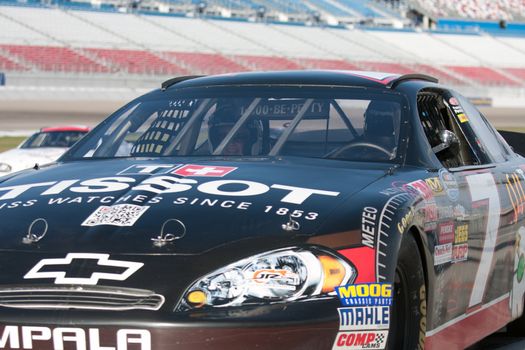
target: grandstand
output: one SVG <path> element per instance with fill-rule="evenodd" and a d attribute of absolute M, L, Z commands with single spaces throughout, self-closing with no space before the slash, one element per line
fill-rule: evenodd
<path fill-rule="evenodd" d="M 120 12 L 118 2 L 96 6 L 89 3 L 46 4 L 27 2 L 22 5 L 11 0 L 0 0 L 0 71 L 6 72 L 8 84 L 25 84 L 31 79 L 45 78 L 49 84 L 82 84 L 90 80 L 87 85 L 102 84 L 106 81 L 120 81 L 123 87 L 133 79 L 135 87 L 141 81 L 159 81 L 169 76 L 191 74 L 214 74 L 254 70 L 311 69 L 367 70 L 400 73 L 426 73 L 437 77 L 443 82 L 456 86 L 469 87 L 482 91 L 492 87 L 515 89 L 525 89 L 525 37 L 521 36 L 509 36 L 481 31 L 454 32 L 413 28 L 346 26 L 339 19 L 371 19 L 390 20 L 393 25 L 403 18 L 394 7 L 390 8 L 380 1 L 334 0 L 285 1 L 269 0 L 209 1 L 206 7 L 215 14 L 223 14 L 223 9 L 228 9 L 227 18 L 195 15 L 195 6 L 191 2 L 170 0 L 171 7 L 153 10 Z M 262 21 L 232 15 L 250 12 L 264 5 L 265 12 L 281 19 L 304 18 L 305 23 Z M 312 10 L 337 20 L 338 25 L 311 25 Z M 428 5 L 426 1 L 417 0 L 418 9 Z M 508 0 L 509 4 L 519 3 L 521 7 L 525 0 Z M 168 12 L 176 9 L 190 11 L 183 15 L 178 12 Z M 61 77 L 53 80 L 53 74 Z M 440 7 L 443 12 L 450 8 Z"/>
<path fill-rule="evenodd" d="M 456 0 L 452 1 L 446 0 L 413 0 L 412 3 L 437 18 L 463 18 L 474 19 L 493 20 L 522 21 L 525 19 L 525 1 L 521 0 Z"/>

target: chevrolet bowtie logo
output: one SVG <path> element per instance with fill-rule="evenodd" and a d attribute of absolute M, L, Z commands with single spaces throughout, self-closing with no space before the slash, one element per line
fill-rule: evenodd
<path fill-rule="evenodd" d="M 54 284 L 67 284 L 96 285 L 100 279 L 122 281 L 126 279 L 142 267 L 144 263 L 114 260 L 109 260 L 109 254 L 81 253 L 69 253 L 65 258 L 51 259 L 43 259 L 24 275 L 24 279 L 37 279 L 54 278 Z M 68 270 L 78 261 L 79 263 L 96 262 L 92 269 L 90 276 L 82 277 L 67 277 Z M 118 270 L 118 272 L 113 271 Z"/>

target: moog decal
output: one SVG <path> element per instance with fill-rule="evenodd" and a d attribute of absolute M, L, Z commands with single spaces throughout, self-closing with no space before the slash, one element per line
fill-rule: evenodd
<path fill-rule="evenodd" d="M 343 306 L 388 306 L 392 304 L 392 285 L 387 283 L 365 283 L 361 284 L 355 284 L 337 287 L 336 286 L 335 290 Z"/>

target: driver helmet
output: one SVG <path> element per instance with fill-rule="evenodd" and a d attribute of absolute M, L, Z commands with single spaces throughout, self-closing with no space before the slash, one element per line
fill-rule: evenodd
<path fill-rule="evenodd" d="M 218 101 L 215 111 L 208 120 L 208 138 L 212 152 L 217 148 L 239 119 L 244 111 L 243 104 L 238 101 L 232 100 Z M 260 154 L 261 148 L 261 143 L 262 127 L 261 122 L 250 117 L 239 129 L 222 152 L 223 155 L 256 155 Z"/>
<path fill-rule="evenodd" d="M 364 115 L 364 136 L 370 141 L 387 148 L 392 149 L 395 144 L 395 125 L 399 125 L 400 115 L 400 107 L 398 103 L 386 101 L 377 101 L 371 101 Z"/>

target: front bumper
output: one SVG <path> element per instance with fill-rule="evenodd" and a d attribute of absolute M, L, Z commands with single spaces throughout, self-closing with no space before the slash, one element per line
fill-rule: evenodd
<path fill-rule="evenodd" d="M 76 325 L 67 326 L 59 325 L 42 326 L 38 325 L 17 326 L 10 324 L 0 324 L 0 332 L 2 338 L 6 343 L 2 349 L 27 349 L 50 350 L 66 349 L 105 350 L 151 350 L 189 350 L 206 349 L 215 350 L 226 349 L 231 350 L 262 349 L 295 349 L 308 350 L 331 349 L 337 332 L 332 324 L 319 324 L 297 326 L 249 327 L 245 326 L 212 328 L 203 326 L 187 328 L 181 325 L 158 325 L 154 328 L 150 325 L 129 328 L 110 326 L 87 327 Z"/>
<path fill-rule="evenodd" d="M 0 349 L 77 350 L 194 350 L 202 349 L 229 350 L 266 349 L 270 350 L 289 349 L 314 350 L 331 349 L 338 331 L 337 304 L 332 300 L 299 303 L 292 305 L 273 305 L 195 313 L 167 317 L 155 312 L 136 311 L 130 312 L 89 312 L 78 310 L 32 310 L 0 308 Z"/>

